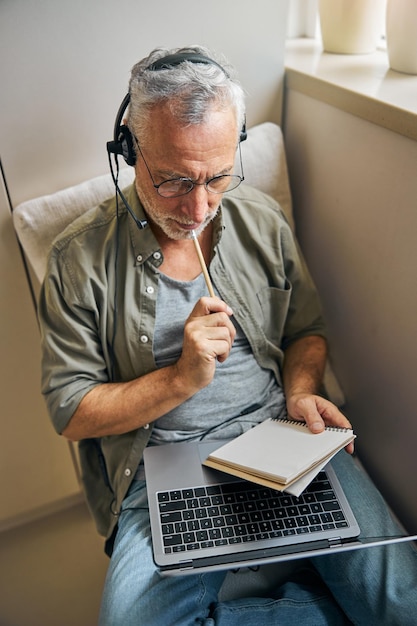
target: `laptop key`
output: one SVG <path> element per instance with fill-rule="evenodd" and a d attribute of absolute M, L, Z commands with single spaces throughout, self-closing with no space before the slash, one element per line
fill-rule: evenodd
<path fill-rule="evenodd" d="M 319 503 L 311 503 L 310 507 L 311 509 L 311 513 L 317 514 L 315 513 L 321 513 L 323 510 L 323 508 L 321 504 Z"/>
<path fill-rule="evenodd" d="M 180 511 L 175 511 L 177 512 L 162 513 L 160 517 L 161 519 L 161 523 L 164 524 L 173 523 L 178 522 L 182 520 L 182 516 Z"/>
<path fill-rule="evenodd" d="M 209 486 L 206 488 L 207 494 L 208 495 L 214 496 L 221 493 L 221 486 L 219 485 L 211 485 L 213 486 Z"/>
<path fill-rule="evenodd" d="M 284 520 L 284 524 L 286 528 L 292 528 L 296 527 L 296 523 L 295 519 L 291 518 L 287 518 Z"/>
<path fill-rule="evenodd" d="M 207 515 L 210 517 L 215 517 L 219 516 L 220 510 L 218 506 L 212 506 L 207 508 Z"/>
<path fill-rule="evenodd" d="M 215 540 L 215 545 L 218 546 L 224 546 L 228 545 L 228 540 L 223 538 L 224 539 L 221 539 Z"/>
<path fill-rule="evenodd" d="M 170 512 L 175 511 L 183 510 L 187 507 L 185 501 L 181 500 L 182 501 L 165 502 L 161 502 L 159 503 L 159 507 L 160 513 Z"/>
<path fill-rule="evenodd" d="M 178 545 L 183 543 L 182 536 L 181 534 L 175 534 L 177 535 L 172 535 L 164 536 L 163 541 L 165 546 L 173 546 Z"/>
<path fill-rule="evenodd" d="M 333 500 L 335 499 L 335 493 L 331 490 L 327 491 L 325 491 L 316 493 L 316 495 L 317 501 L 321 502 Z"/>
<path fill-rule="evenodd" d="M 205 518 L 207 519 L 201 520 L 200 524 L 200 528 L 203 529 L 210 529 L 213 527 L 213 523 L 211 519 L 209 518 Z"/>
<path fill-rule="evenodd" d="M 196 538 L 197 542 L 201 542 L 209 540 L 208 539 L 208 532 L 206 531 L 198 531 L 196 534 Z"/>
<path fill-rule="evenodd" d="M 164 535 L 170 535 L 174 534 L 174 524 L 163 524 L 161 528 L 163 536 Z"/>
<path fill-rule="evenodd" d="M 324 502 L 323 503 L 323 507 L 324 511 L 333 511 L 340 510 L 340 508 L 339 504 L 335 499 L 334 501 Z"/>
<path fill-rule="evenodd" d="M 299 513 L 298 508 L 294 506 L 291 506 L 287 508 L 287 515 L 291 517 L 293 516 L 297 516 Z"/>
<path fill-rule="evenodd" d="M 181 545 L 173 546 L 172 551 L 173 552 L 181 552 L 185 551 L 185 547 L 182 543 Z"/>

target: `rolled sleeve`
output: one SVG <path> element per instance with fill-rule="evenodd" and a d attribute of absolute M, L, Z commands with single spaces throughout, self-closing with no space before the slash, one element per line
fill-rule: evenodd
<path fill-rule="evenodd" d="M 42 389 L 53 424 L 58 433 L 62 433 L 84 396 L 95 386 L 109 380 L 108 369 L 99 337 L 97 322 L 97 303 L 82 302 L 67 267 L 60 258 L 58 253 L 53 251 L 50 256 L 47 277 L 41 290 L 39 305 L 39 314 L 42 348 Z"/>

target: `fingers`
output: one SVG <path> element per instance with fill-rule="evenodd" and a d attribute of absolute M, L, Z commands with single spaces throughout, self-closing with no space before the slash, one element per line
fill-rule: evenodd
<path fill-rule="evenodd" d="M 217 361 L 222 362 L 226 360 L 231 351 L 236 332 L 235 328 L 230 318 L 233 313 L 229 306 L 220 299 L 206 297 L 198 301 L 186 322 L 184 329 L 184 337 L 182 353 L 177 365 L 178 370 L 183 378 L 193 390 L 199 390 L 210 383 L 214 376 Z"/>
<path fill-rule="evenodd" d="M 205 311 L 210 307 L 211 313 L 198 316 L 195 313 L 195 309 L 187 321 L 184 330 L 184 345 L 195 350 L 197 354 L 200 354 L 209 358 L 216 358 L 221 362 L 225 360 L 229 354 L 232 347 L 236 332 L 235 328 L 230 318 L 231 311 L 225 304 L 220 301 L 212 306 L 207 307 L 203 304 Z M 216 312 L 212 312 L 218 309 L 220 309 Z"/>
<path fill-rule="evenodd" d="M 223 362 L 229 354 L 236 334 L 236 330 L 230 318 L 233 314 L 232 309 L 223 301 L 218 298 L 211 298 L 205 297 L 198 301 L 186 323 L 185 330 L 185 334 L 202 352 L 215 358 L 220 362 Z"/>
<path fill-rule="evenodd" d="M 230 318 L 233 314 L 232 309 L 222 300 L 218 298 L 204 297 L 198 300 L 191 313 L 189 319 L 192 317 L 198 317 L 208 315 L 212 313 L 219 312 L 225 312 Z"/>
<path fill-rule="evenodd" d="M 312 433 L 319 433 L 323 431 L 326 426 L 334 426 L 340 428 L 347 428 L 351 429 L 352 427 L 348 419 L 339 410 L 335 405 L 326 399 L 313 394 L 303 394 L 299 393 L 287 399 L 287 406 L 290 417 L 300 420 L 305 421 Z M 346 452 L 353 453 L 354 449 L 354 445 L 352 441 L 346 448 Z"/>

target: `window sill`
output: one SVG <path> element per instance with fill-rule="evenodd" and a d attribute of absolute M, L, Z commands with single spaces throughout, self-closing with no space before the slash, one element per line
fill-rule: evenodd
<path fill-rule="evenodd" d="M 286 46 L 285 64 L 286 68 L 286 87 L 300 92 L 412 139 L 417 140 L 417 76 L 404 74 L 390 70 L 386 51 L 379 50 L 372 54 L 354 55 L 331 54 L 323 52 L 320 41 L 305 38 L 288 40 Z"/>

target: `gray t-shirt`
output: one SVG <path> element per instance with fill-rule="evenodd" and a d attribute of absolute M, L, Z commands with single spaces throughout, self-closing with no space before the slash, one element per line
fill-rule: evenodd
<path fill-rule="evenodd" d="M 237 333 L 230 355 L 224 363 L 217 363 L 213 381 L 184 403 L 158 419 L 155 423 L 150 443 L 157 444 L 177 441 L 226 438 L 237 436 L 255 424 L 267 418 L 281 415 L 286 412 L 284 395 L 271 371 L 260 367 L 253 356 L 249 343 L 239 325 L 232 317 Z M 182 349 L 184 324 L 198 299 L 207 294 L 207 288 L 202 274 L 192 281 L 178 281 L 160 273 L 156 313 L 154 347 L 155 359 L 158 367 L 163 367 L 174 363 L 179 359 Z"/>

